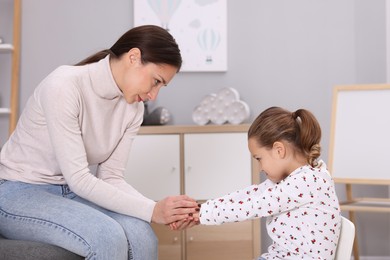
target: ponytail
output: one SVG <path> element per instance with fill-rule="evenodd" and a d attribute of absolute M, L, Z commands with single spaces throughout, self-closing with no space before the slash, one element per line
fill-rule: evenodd
<path fill-rule="evenodd" d="M 115 56 L 115 55 L 110 49 L 106 49 L 96 53 L 77 63 L 75 66 L 80 66 L 92 63 L 97 62 L 102 59 L 103 59 L 108 55 L 110 55 Z"/>
<path fill-rule="evenodd" d="M 321 130 L 320 126 L 318 122 L 314 116 L 310 111 L 303 109 L 299 109 L 291 114 L 296 123 L 297 131 L 297 139 L 295 143 L 302 151 L 306 157 L 309 164 L 313 166 L 317 166 L 317 159 L 321 154 L 321 147 L 319 143 L 321 138 Z"/>

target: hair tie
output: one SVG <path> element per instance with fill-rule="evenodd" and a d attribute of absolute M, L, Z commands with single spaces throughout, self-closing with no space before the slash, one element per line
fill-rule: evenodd
<path fill-rule="evenodd" d="M 292 112 L 292 117 L 294 120 L 298 117 L 296 113 L 297 112 Z"/>

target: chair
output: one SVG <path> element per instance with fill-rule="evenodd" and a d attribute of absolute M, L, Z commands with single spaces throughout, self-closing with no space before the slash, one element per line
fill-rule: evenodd
<path fill-rule="evenodd" d="M 6 239 L 0 235 L 0 259 L 13 260 L 29 260 L 33 259 L 46 260 L 54 260 L 52 259 L 61 260 L 81 260 L 86 258 L 77 255 L 60 247 L 39 242 L 30 241 L 14 240 Z"/>
<path fill-rule="evenodd" d="M 355 236 L 355 226 L 351 221 L 344 217 L 341 217 L 341 226 L 340 235 L 337 247 L 336 252 L 335 260 L 347 260 L 351 259 L 351 255 Z"/>

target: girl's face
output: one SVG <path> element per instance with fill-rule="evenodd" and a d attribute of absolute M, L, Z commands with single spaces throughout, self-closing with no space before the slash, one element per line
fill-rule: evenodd
<path fill-rule="evenodd" d="M 171 65 L 150 63 L 142 64 L 141 59 L 141 54 L 137 50 L 139 49 L 132 49 L 128 54 L 121 58 L 121 66 L 120 73 L 117 73 L 117 77 L 114 77 L 126 100 L 129 104 L 137 102 L 152 100 L 156 99 L 161 88 L 170 82 L 177 72 L 177 68 Z"/>
<path fill-rule="evenodd" d="M 275 142 L 272 148 L 267 148 L 260 146 L 254 138 L 250 138 L 248 141 L 248 146 L 253 158 L 258 161 L 260 170 L 265 173 L 268 179 L 275 183 L 279 182 L 289 175 L 287 171 L 286 173 L 283 157 L 282 151 L 283 147 L 281 147 L 282 143 L 278 142 Z"/>

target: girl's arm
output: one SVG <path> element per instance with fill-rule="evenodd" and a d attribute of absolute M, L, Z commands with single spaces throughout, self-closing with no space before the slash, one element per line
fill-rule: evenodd
<path fill-rule="evenodd" d="M 302 206 L 315 200 L 316 196 L 316 182 L 314 173 L 302 173 L 293 176 L 289 176 L 278 184 L 273 183 L 267 180 L 259 185 L 253 185 L 246 188 L 216 199 L 210 200 L 201 205 L 200 214 L 200 223 L 207 225 L 219 225 L 228 222 L 237 222 L 261 217 L 265 217 L 275 215 Z"/>

